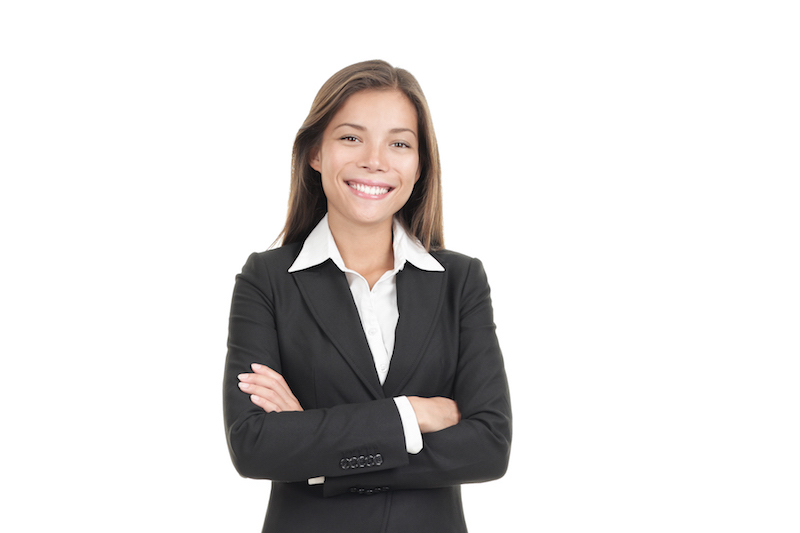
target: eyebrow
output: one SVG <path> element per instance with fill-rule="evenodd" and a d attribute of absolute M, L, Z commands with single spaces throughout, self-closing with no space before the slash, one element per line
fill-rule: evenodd
<path fill-rule="evenodd" d="M 336 126 L 333 130 L 343 127 L 349 127 L 355 129 L 359 131 L 366 131 L 365 127 L 357 124 L 349 123 L 343 123 Z M 409 128 L 399 127 L 401 128 L 394 128 L 389 131 L 390 133 L 395 134 L 405 132 L 409 132 L 417 138 L 417 133 L 413 130 Z"/>

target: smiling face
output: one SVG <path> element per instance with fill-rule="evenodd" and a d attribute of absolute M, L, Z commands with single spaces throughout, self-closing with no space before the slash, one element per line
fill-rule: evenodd
<path fill-rule="evenodd" d="M 327 201 L 330 227 L 366 227 L 390 231 L 393 216 L 406 203 L 420 174 L 417 114 L 413 105 L 402 92 L 394 90 L 364 90 L 349 97 L 332 119 L 323 134 L 319 148 L 312 155 L 308 163 L 321 174 L 322 185 Z"/>

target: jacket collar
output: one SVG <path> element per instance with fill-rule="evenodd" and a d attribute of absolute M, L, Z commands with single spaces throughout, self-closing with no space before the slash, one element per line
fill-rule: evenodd
<path fill-rule="evenodd" d="M 350 271 L 346 267 L 330 230 L 328 222 L 328 213 L 324 217 L 306 239 L 300 252 L 288 271 L 291 273 L 307 269 L 320 264 L 329 259 L 343 272 Z M 408 234 L 399 221 L 395 217 L 393 224 L 394 273 L 402 271 L 407 261 L 423 271 L 444 271 L 444 267 L 415 239 Z"/>

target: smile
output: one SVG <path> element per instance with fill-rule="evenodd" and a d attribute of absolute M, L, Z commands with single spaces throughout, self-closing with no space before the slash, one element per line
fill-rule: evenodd
<path fill-rule="evenodd" d="M 364 194 L 372 196 L 380 196 L 388 193 L 393 188 L 389 187 L 374 186 L 366 185 L 361 183 L 353 182 L 347 182 L 348 185 L 353 189 Z"/>

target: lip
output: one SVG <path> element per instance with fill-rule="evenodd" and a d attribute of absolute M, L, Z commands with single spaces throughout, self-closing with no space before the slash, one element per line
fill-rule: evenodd
<path fill-rule="evenodd" d="M 372 199 L 380 199 L 389 195 L 395 188 L 385 183 L 371 180 L 357 179 L 350 179 L 344 181 L 350 191 L 358 197 Z"/>

